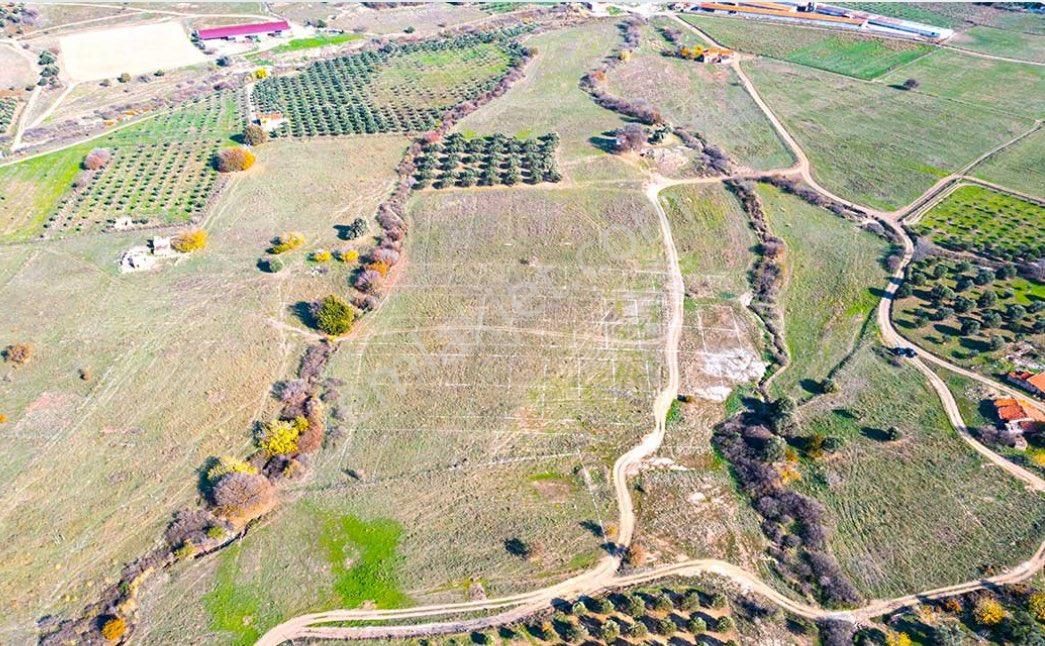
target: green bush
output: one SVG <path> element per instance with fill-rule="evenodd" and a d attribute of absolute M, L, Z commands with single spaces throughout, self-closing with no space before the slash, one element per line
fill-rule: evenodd
<path fill-rule="evenodd" d="M 336 295 L 329 295 L 321 301 L 315 315 L 317 328 L 327 334 L 334 336 L 342 335 L 350 331 L 354 323 L 355 311 L 348 302 Z"/>

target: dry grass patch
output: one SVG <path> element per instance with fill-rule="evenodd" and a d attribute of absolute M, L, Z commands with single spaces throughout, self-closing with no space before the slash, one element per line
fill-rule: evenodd
<path fill-rule="evenodd" d="M 292 372 L 305 338 L 295 333 L 300 327 L 289 306 L 344 287 L 345 275 L 312 275 L 303 265 L 293 265 L 275 279 L 256 270 L 255 260 L 274 228 L 303 227 L 313 237 L 335 239 L 333 224 L 361 215 L 369 216 L 382 198 L 403 149 L 402 139 L 386 137 L 329 142 L 269 144 L 260 154 L 259 171 L 233 186 L 206 225 L 211 237 L 207 249 L 159 271 L 130 275 L 118 275 L 116 262 L 122 249 L 145 240 L 142 234 L 113 234 L 6 247 L 0 258 L 0 296 L 6 305 L 0 313 L 0 328 L 37 348 L 34 360 L 0 383 L 0 408 L 11 420 L 0 428 L 4 440 L 0 527 L 0 559 L 16 564 L 0 582 L 7 635 L 33 635 L 35 618 L 52 613 L 72 614 L 123 564 L 154 543 L 176 507 L 190 503 L 196 492 L 197 470 L 208 456 L 234 452 L 250 443 L 250 422 L 265 417 L 270 384 Z M 83 381 L 79 369 L 86 365 L 96 377 Z"/>

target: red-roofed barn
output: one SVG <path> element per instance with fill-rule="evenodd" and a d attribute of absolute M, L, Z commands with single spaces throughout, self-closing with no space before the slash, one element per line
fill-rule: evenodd
<path fill-rule="evenodd" d="M 289 22 L 285 21 L 246 24 L 200 29 L 196 33 L 197 37 L 202 41 L 222 39 L 231 40 L 246 37 L 264 35 L 278 35 L 290 29 Z"/>

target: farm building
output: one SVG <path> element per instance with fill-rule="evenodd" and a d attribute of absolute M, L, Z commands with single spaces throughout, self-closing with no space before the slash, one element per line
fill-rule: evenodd
<path fill-rule="evenodd" d="M 1002 438 L 1007 442 L 1023 449 L 1026 444 L 1025 436 L 1039 432 L 1045 422 L 1045 415 L 1040 414 L 1037 410 L 1013 398 L 999 398 L 994 401 L 995 411 L 1003 434 Z"/>
<path fill-rule="evenodd" d="M 1045 373 L 1034 374 L 1026 371 L 1014 371 L 1006 374 L 1006 380 L 1037 396 L 1045 396 Z"/>
<path fill-rule="evenodd" d="M 279 111 L 271 111 L 267 112 L 257 112 L 254 122 L 266 131 L 271 132 L 287 121 L 283 113 Z"/>
<path fill-rule="evenodd" d="M 265 35 L 277 36 L 290 29 L 290 25 L 286 20 L 269 22 L 234 25 L 200 29 L 196 31 L 197 38 L 202 41 L 215 40 L 234 40 L 243 39 Z"/>

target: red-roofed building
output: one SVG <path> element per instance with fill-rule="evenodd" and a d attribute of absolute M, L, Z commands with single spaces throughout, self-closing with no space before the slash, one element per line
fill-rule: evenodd
<path fill-rule="evenodd" d="M 1026 371 L 1015 371 L 1007 374 L 1006 379 L 1011 382 L 1032 393 L 1039 396 L 1045 396 L 1045 373 L 1032 374 Z"/>
<path fill-rule="evenodd" d="M 289 31 L 290 27 L 289 23 L 285 20 L 272 22 L 235 25 L 201 29 L 197 30 L 196 34 L 199 39 L 204 41 L 221 39 L 232 40 L 239 38 L 264 35 L 279 35 L 285 31 Z"/>

